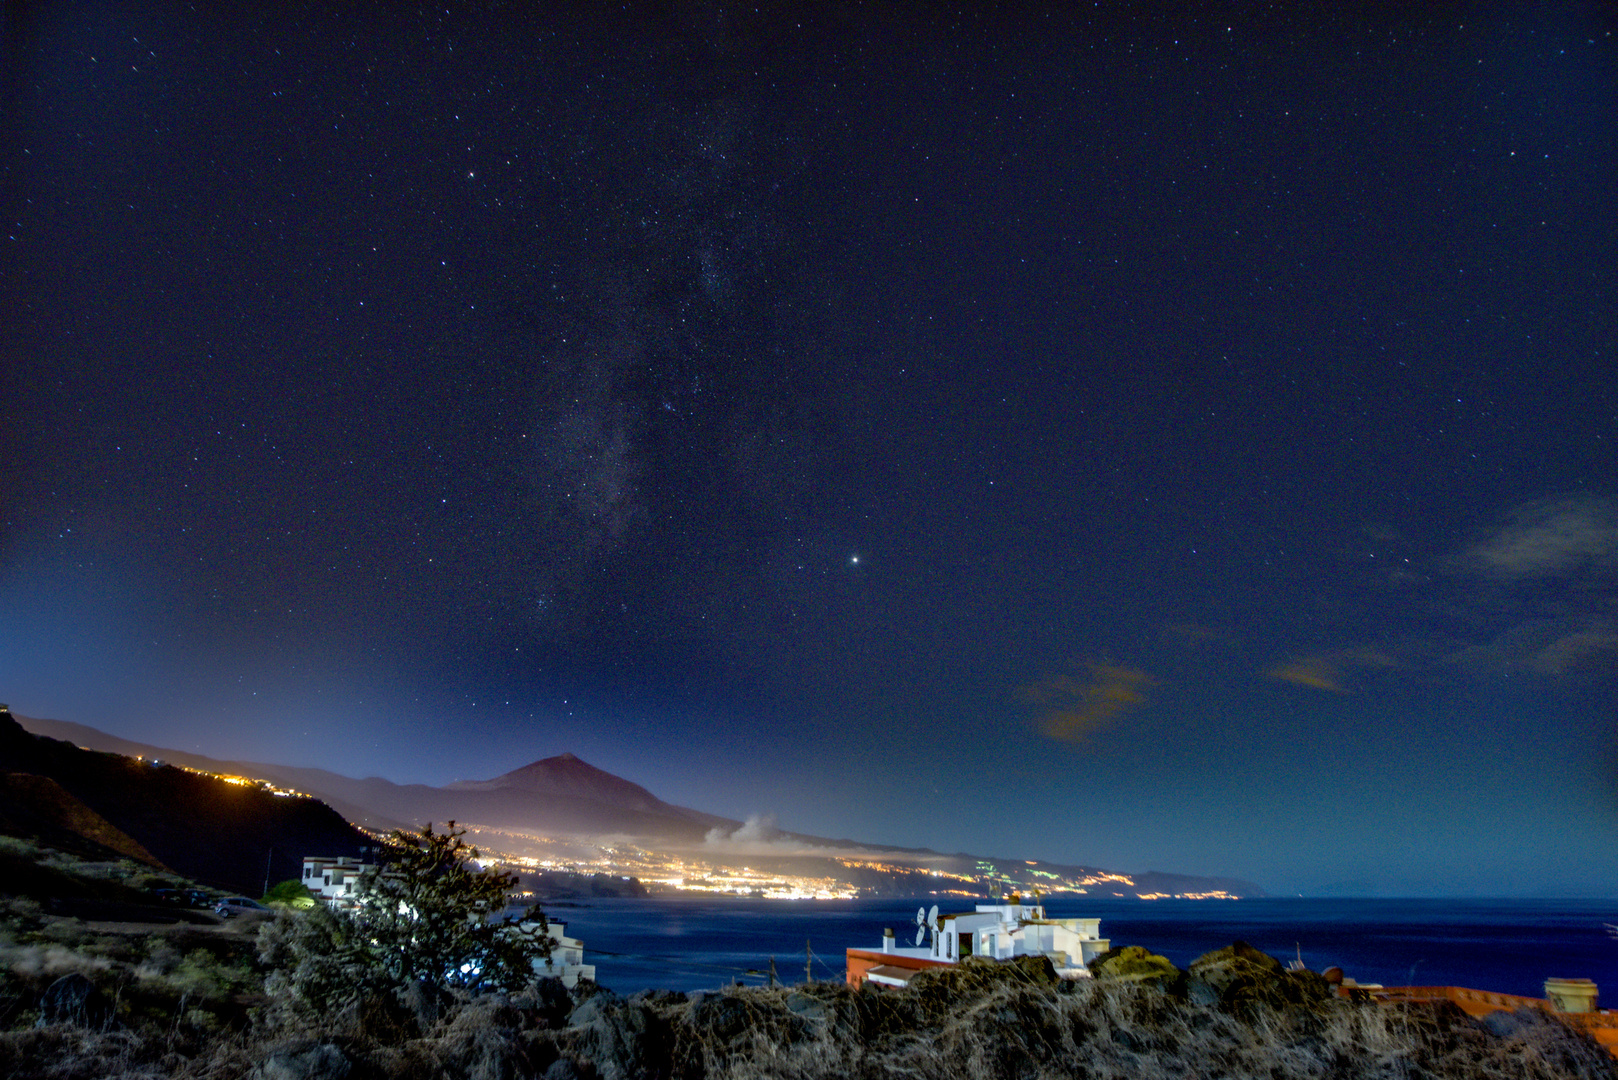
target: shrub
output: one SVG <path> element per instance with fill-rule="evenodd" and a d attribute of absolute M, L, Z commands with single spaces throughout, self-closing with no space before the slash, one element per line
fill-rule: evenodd
<path fill-rule="evenodd" d="M 356 921 L 319 905 L 306 911 L 285 910 L 261 928 L 257 939 L 259 963 L 271 969 L 264 985 L 267 993 L 280 1007 L 279 1011 L 305 1016 L 331 1015 L 386 987 L 389 980 L 360 936 Z"/>
<path fill-rule="evenodd" d="M 289 879 L 273 886 L 262 896 L 262 903 L 273 906 L 284 906 L 302 910 L 312 909 L 318 902 L 318 898 L 299 879 Z"/>

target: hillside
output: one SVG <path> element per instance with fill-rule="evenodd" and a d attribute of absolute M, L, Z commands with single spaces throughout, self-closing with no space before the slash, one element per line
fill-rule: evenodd
<path fill-rule="evenodd" d="M 156 862 L 197 881 L 257 896 L 266 881 L 298 877 L 305 854 L 358 855 L 371 841 L 328 806 L 312 798 L 279 796 L 256 785 L 231 782 L 171 765 L 158 766 L 119 754 L 82 749 L 72 743 L 29 733 L 6 711 L 0 711 L 0 773 L 12 774 L 5 787 L 4 820 L 9 832 L 92 854 L 116 854 Z"/>
<path fill-rule="evenodd" d="M 149 851 L 69 792 L 52 778 L 31 773 L 11 772 L 0 775 L 0 834 L 30 838 L 62 851 L 92 859 L 127 858 L 158 868 L 163 866 Z"/>

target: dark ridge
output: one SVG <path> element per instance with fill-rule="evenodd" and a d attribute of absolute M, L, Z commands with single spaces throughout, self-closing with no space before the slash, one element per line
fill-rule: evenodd
<path fill-rule="evenodd" d="M 162 864 L 197 881 L 256 897 L 266 882 L 300 877 L 302 857 L 312 854 L 357 856 L 371 841 L 328 806 L 312 798 L 278 796 L 258 786 L 234 783 L 172 766 L 159 766 L 117 754 L 85 750 L 70 743 L 26 732 L 9 713 L 0 713 L 0 771 L 48 777 L 64 792 Z M 29 818 L 20 802 L 7 802 L 17 816 L 6 831 L 51 843 L 36 803 Z M 62 801 L 55 835 L 81 835 L 71 825 L 70 804 Z M 108 849 L 112 833 L 98 839 L 92 834 L 83 834 L 80 842 Z"/>
<path fill-rule="evenodd" d="M 0 776 L 0 831 L 8 835 L 28 837 L 62 851 L 96 860 L 127 858 L 161 869 L 167 869 L 139 843 L 117 828 L 50 777 L 27 773 L 13 772 Z"/>

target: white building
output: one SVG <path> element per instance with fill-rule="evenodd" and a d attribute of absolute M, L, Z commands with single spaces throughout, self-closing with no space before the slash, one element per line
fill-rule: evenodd
<path fill-rule="evenodd" d="M 352 857 L 306 857 L 303 861 L 302 883 L 316 896 L 332 907 L 346 909 L 354 907 L 357 901 L 356 889 L 360 874 L 374 867 Z"/>
<path fill-rule="evenodd" d="M 578 939 L 566 936 L 566 923 L 547 919 L 549 934 L 552 940 L 551 956 L 543 961 L 535 960 L 532 965 L 537 976 L 559 978 L 567 988 L 573 988 L 581 978 L 595 981 L 595 965 L 583 963 L 583 943 Z M 532 931 L 538 924 L 531 922 L 524 922 L 519 925 L 526 931 Z"/>
<path fill-rule="evenodd" d="M 1014 893 L 1007 903 L 976 905 L 976 911 L 938 915 L 936 907 L 921 920 L 922 944 L 910 947 L 900 945 L 892 929 L 885 931 L 881 950 L 847 949 L 847 980 L 852 986 L 868 982 L 902 987 L 918 970 L 955 963 L 972 956 L 1001 960 L 1027 955 L 1041 955 L 1049 958 L 1060 978 L 1088 978 L 1088 962 L 1110 948 L 1110 941 L 1099 937 L 1100 918 L 1048 919 L 1041 903 L 1026 904 Z"/>

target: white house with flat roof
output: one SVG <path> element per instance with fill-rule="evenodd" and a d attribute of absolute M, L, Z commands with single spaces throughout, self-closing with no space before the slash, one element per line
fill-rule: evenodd
<path fill-rule="evenodd" d="M 351 857 L 304 857 L 302 883 L 316 896 L 333 908 L 352 909 L 357 901 L 356 889 L 360 875 L 373 866 Z"/>
<path fill-rule="evenodd" d="M 547 919 L 548 932 L 552 942 L 550 957 L 543 961 L 534 960 L 532 966 L 537 977 L 558 977 L 567 988 L 573 988 L 581 978 L 595 981 L 595 965 L 583 963 L 583 945 L 581 940 L 565 935 L 566 923 Z M 524 931 L 532 931 L 538 924 L 533 922 L 524 922 L 519 924 Z"/>
<path fill-rule="evenodd" d="M 1110 940 L 1099 938 L 1099 918 L 1049 919 L 1041 903 L 1024 904 L 1015 893 L 1007 903 L 977 904 L 974 911 L 939 914 L 935 908 L 921 917 L 922 942 L 913 946 L 901 946 L 892 929 L 885 930 L 881 950 L 847 949 L 847 980 L 852 986 L 871 981 L 880 985 L 903 986 L 921 969 L 957 963 L 968 956 L 1002 961 L 1025 955 L 1049 957 L 1060 978 L 1089 978 L 1088 962 L 1110 948 Z"/>

